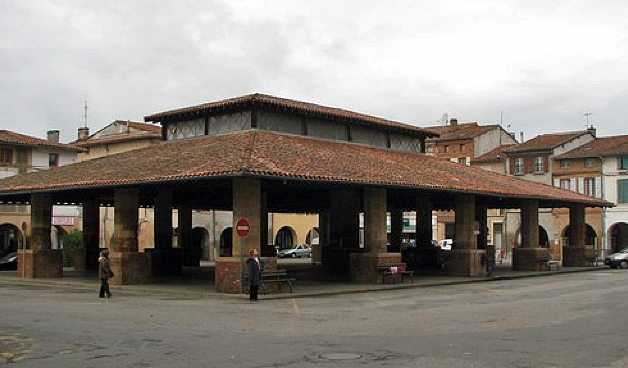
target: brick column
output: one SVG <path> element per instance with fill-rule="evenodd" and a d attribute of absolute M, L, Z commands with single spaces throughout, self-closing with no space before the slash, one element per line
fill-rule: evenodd
<path fill-rule="evenodd" d="M 582 205 L 572 205 L 569 209 L 569 217 L 570 221 L 569 226 L 570 233 L 569 240 L 569 244 L 563 248 L 563 266 L 570 267 L 583 267 L 588 266 L 587 255 L 593 250 L 587 249 L 586 240 L 586 230 L 585 207 Z"/>
<path fill-rule="evenodd" d="M 520 248 L 513 248 L 512 265 L 512 269 L 518 271 L 537 271 L 541 270 L 542 264 L 538 260 L 549 256 L 549 249 L 540 247 L 539 242 L 539 229 L 538 214 L 539 204 L 538 200 L 527 199 L 522 202 L 521 209 L 521 231 L 522 243 Z"/>
<path fill-rule="evenodd" d="M 112 269 L 115 275 L 111 282 L 114 284 L 141 284 L 146 282 L 150 275 L 150 259 L 146 253 L 138 253 L 138 224 L 139 190 L 132 188 L 117 188 L 114 194 L 114 226 L 113 251 L 110 256 Z"/>
<path fill-rule="evenodd" d="M 455 206 L 455 232 L 454 247 L 445 260 L 445 270 L 448 275 L 457 276 L 486 276 L 486 268 L 483 264 L 483 260 L 486 256 L 486 251 L 483 249 L 477 249 L 477 236 L 474 231 L 476 222 L 476 213 L 475 196 L 471 194 L 457 194 Z"/>
<path fill-rule="evenodd" d="M 181 248 L 172 248 L 173 238 L 173 222 L 172 218 L 173 212 L 173 193 L 172 189 L 166 188 L 161 188 L 158 192 L 155 198 L 154 213 L 154 241 L 155 239 L 154 249 L 149 249 L 145 250 L 151 255 L 151 271 L 153 275 L 177 275 L 181 274 L 182 264 Z"/>
<path fill-rule="evenodd" d="M 217 291 L 227 293 L 242 293 L 246 291 L 246 285 L 243 284 L 244 261 L 254 247 L 260 250 L 261 232 L 261 210 L 262 200 L 261 183 L 259 179 L 248 177 L 238 177 L 233 179 L 232 183 L 233 191 L 233 224 L 232 257 L 221 257 L 216 260 L 215 277 L 215 287 Z M 237 235 L 236 226 L 237 221 L 242 218 L 246 218 L 249 222 L 250 226 L 249 236 L 243 238 Z M 267 265 L 263 266 L 268 269 Z"/>
<path fill-rule="evenodd" d="M 182 205 L 178 207 L 178 245 L 181 255 L 182 266 L 187 267 L 198 267 L 200 264 L 200 260 L 195 257 L 192 241 L 192 208 L 188 205 Z"/>
<path fill-rule="evenodd" d="M 330 194 L 329 245 L 322 248 L 322 269 L 324 273 L 338 277 L 350 277 L 351 273 L 351 253 L 361 251 L 359 248 L 359 225 L 360 197 L 356 189 L 349 188 L 332 190 Z"/>
<path fill-rule="evenodd" d="M 351 276 L 354 281 L 372 284 L 381 283 L 382 281 L 381 273 L 378 272 L 378 267 L 401 262 L 401 256 L 400 252 L 388 253 L 387 246 L 387 191 L 383 188 L 365 188 L 363 191 L 364 215 L 364 241 L 365 245 L 364 252 L 357 252 L 351 253 Z"/>
<path fill-rule="evenodd" d="M 391 210 L 390 214 L 391 220 L 391 225 L 390 244 L 389 251 L 393 252 L 397 252 L 401 250 L 401 246 L 403 229 L 403 211 L 396 207 Z"/>
<path fill-rule="evenodd" d="M 35 193 L 31 195 L 31 233 L 29 245 L 29 249 L 20 249 L 18 253 L 18 276 L 28 278 L 36 278 L 59 277 L 63 276 L 63 257 L 62 250 L 58 249 L 51 249 L 51 241 L 52 197 L 48 194 Z"/>
<path fill-rule="evenodd" d="M 75 249 L 74 264 L 75 270 L 96 270 L 98 266 L 99 250 L 100 216 L 100 206 L 98 198 L 94 198 L 83 201 L 83 241 L 82 248 Z"/>
<path fill-rule="evenodd" d="M 432 216 L 432 212 L 433 208 L 432 203 L 429 197 L 424 197 L 417 197 L 416 208 L 416 234 L 415 236 L 417 247 L 424 247 L 430 244 L 431 240 L 433 239 Z"/>

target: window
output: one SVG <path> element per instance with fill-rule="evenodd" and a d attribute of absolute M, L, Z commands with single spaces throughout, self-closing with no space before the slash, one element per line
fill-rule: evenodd
<path fill-rule="evenodd" d="M 564 189 L 569 190 L 571 189 L 570 182 L 572 182 L 568 179 L 561 179 L 560 182 L 560 188 Z"/>
<path fill-rule="evenodd" d="M 618 169 L 621 170 L 628 170 L 628 156 L 622 156 L 618 157 Z"/>
<path fill-rule="evenodd" d="M 59 162 L 59 155 L 56 153 L 49 153 L 49 167 L 54 167 L 58 166 Z"/>
<path fill-rule="evenodd" d="M 5 163 L 12 164 L 13 162 L 13 150 L 9 148 L 2 148 L 0 151 L 0 163 Z"/>
<path fill-rule="evenodd" d="M 594 197 L 596 196 L 596 182 L 595 178 L 585 178 L 584 181 L 584 194 Z"/>
<path fill-rule="evenodd" d="M 460 158 L 458 159 L 458 163 L 465 165 L 467 165 L 467 159 L 465 156 L 464 158 Z"/>
<path fill-rule="evenodd" d="M 628 179 L 625 179 L 617 181 L 618 195 L 618 203 L 628 203 Z"/>
<path fill-rule="evenodd" d="M 595 164 L 595 160 L 592 158 L 586 158 L 584 162 L 586 168 L 587 167 L 593 167 Z"/>
<path fill-rule="evenodd" d="M 461 152 L 465 150 L 466 146 L 466 144 L 460 144 L 460 150 Z"/>
<path fill-rule="evenodd" d="M 563 159 L 565 160 L 560 160 L 560 167 L 563 168 L 569 168 L 571 165 L 571 161 L 567 159 Z"/>
<path fill-rule="evenodd" d="M 535 172 L 539 173 L 544 171 L 543 157 L 539 156 L 537 157 L 535 157 Z"/>
<path fill-rule="evenodd" d="M 514 172 L 517 176 L 518 173 L 519 175 L 524 173 L 524 166 L 523 157 L 516 157 L 514 160 Z"/>
<path fill-rule="evenodd" d="M 445 152 L 447 153 L 451 152 L 451 147 L 449 145 L 445 145 Z"/>

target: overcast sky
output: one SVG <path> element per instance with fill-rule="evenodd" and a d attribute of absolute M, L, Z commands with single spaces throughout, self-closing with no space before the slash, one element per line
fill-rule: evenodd
<path fill-rule="evenodd" d="M 298 1 L 208 0 L 148 1 L 1 0 L 0 5 L 0 128 L 44 138 L 48 129 L 60 129 L 62 142 L 75 141 L 78 127 L 84 125 L 84 105 L 87 100 L 87 123 L 92 133 L 115 120 L 143 121 L 144 116 L 167 110 L 253 93 L 261 93 L 351 110 L 419 126 L 436 126 L 445 112 L 461 122 L 476 121 L 481 124 L 498 124 L 528 139 L 541 134 L 585 129 L 587 120 L 597 128 L 598 136 L 628 134 L 628 3 L 624 0 L 557 1 L 553 0 L 489 1 L 371 1 L 335 0 Z"/>

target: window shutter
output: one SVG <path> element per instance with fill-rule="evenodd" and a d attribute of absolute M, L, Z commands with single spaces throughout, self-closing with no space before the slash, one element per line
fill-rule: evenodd
<path fill-rule="evenodd" d="M 554 186 L 556 187 L 560 187 L 560 179 L 555 178 L 554 181 Z"/>
<path fill-rule="evenodd" d="M 585 178 L 581 177 L 577 179 L 578 181 L 578 193 L 583 194 L 585 193 L 584 183 L 584 179 Z"/>
<path fill-rule="evenodd" d="M 602 198 L 602 192 L 601 183 L 602 181 L 600 176 L 596 177 L 595 178 L 595 197 L 600 198 Z"/>
<path fill-rule="evenodd" d="M 577 191 L 577 183 L 575 178 L 568 179 L 570 180 L 570 190 L 575 191 Z"/>

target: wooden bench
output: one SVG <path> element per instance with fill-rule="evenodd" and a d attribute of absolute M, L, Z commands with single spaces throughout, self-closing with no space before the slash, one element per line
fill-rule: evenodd
<path fill-rule="evenodd" d="M 551 271 L 553 265 L 555 267 L 557 271 L 560 269 L 560 261 L 550 259 L 552 258 L 550 257 L 538 257 L 537 262 L 543 265 L 545 265 L 548 271 Z"/>
<path fill-rule="evenodd" d="M 293 284 L 297 279 L 289 277 L 286 269 L 277 269 L 279 270 L 265 271 L 262 272 L 261 277 L 260 289 L 265 295 L 268 291 L 268 288 L 266 288 L 266 285 L 271 284 L 277 284 L 280 292 L 283 285 L 288 286 L 291 294 L 293 291 Z M 244 277 L 246 282 L 248 283 L 248 273 L 245 273 Z"/>
<path fill-rule="evenodd" d="M 393 264 L 383 265 L 378 267 L 378 271 L 382 273 L 382 283 L 385 283 L 386 277 L 392 277 L 394 283 L 398 282 L 397 281 L 397 275 L 402 284 L 404 278 L 409 278 L 412 284 L 413 282 L 414 271 L 410 270 L 407 270 L 405 263 L 400 263 L 398 264 Z"/>

